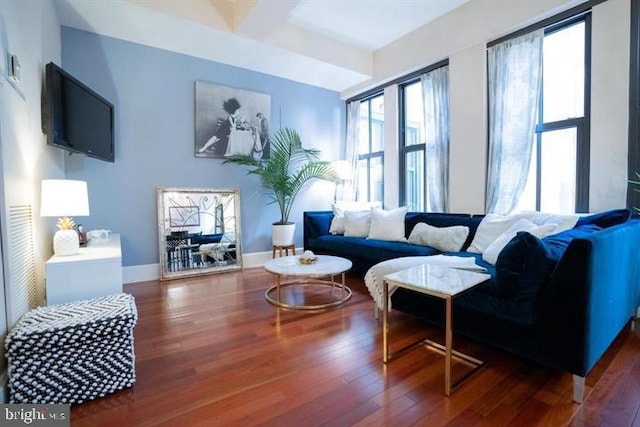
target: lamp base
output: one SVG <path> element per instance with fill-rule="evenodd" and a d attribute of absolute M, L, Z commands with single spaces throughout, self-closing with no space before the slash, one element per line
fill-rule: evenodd
<path fill-rule="evenodd" d="M 79 242 L 78 233 L 74 230 L 59 230 L 55 233 L 53 242 L 54 254 L 58 256 L 65 256 L 77 254 L 79 251 Z"/>

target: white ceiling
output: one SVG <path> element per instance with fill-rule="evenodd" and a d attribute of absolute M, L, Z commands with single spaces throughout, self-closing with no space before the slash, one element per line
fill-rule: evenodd
<path fill-rule="evenodd" d="M 364 82 L 373 76 L 373 53 L 470 0 L 108 0 L 55 0 L 60 21 L 62 25 L 262 72 L 337 91 L 343 91 Z"/>
<path fill-rule="evenodd" d="M 372 52 L 383 47 L 457 7 L 468 0 L 300 0 L 289 15 L 289 23 L 347 44 Z"/>

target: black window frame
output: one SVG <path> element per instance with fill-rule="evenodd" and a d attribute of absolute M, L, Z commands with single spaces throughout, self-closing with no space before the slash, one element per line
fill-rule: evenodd
<path fill-rule="evenodd" d="M 589 211 L 590 152 L 591 82 L 591 36 L 592 32 L 591 19 L 591 8 L 596 5 L 602 3 L 607 0 L 591 0 L 582 4 L 522 29 L 487 43 L 487 48 L 536 30 L 544 28 L 545 36 L 577 23 L 583 20 L 585 21 L 585 71 L 584 116 L 580 119 L 569 119 L 543 124 L 538 123 L 537 118 L 535 131 L 537 155 L 536 210 L 540 209 L 540 141 L 542 132 L 569 128 L 576 126 L 570 124 L 574 120 L 582 120 L 577 127 L 576 178 L 576 199 L 574 205 L 574 211 L 578 213 Z M 542 102 L 539 102 L 538 110 L 539 117 L 541 117 Z M 542 87 L 539 95 L 542 99 Z M 489 135 L 487 135 L 487 145 L 489 142 Z M 487 152 L 487 164 L 488 160 L 489 146 Z"/>
<path fill-rule="evenodd" d="M 372 142 L 373 130 L 371 108 L 371 101 L 376 98 L 382 97 L 384 101 L 384 91 L 377 91 L 377 92 L 370 94 L 365 98 L 360 99 L 360 107 L 364 103 L 368 103 L 368 136 L 369 134 L 368 145 L 369 149 L 368 153 L 358 153 L 357 160 L 358 163 L 363 160 L 367 162 L 366 190 L 367 188 L 366 201 L 370 202 L 372 201 L 371 196 L 371 163 L 372 159 L 381 158 L 382 176 L 382 198 L 381 203 L 384 203 L 384 137 L 383 140 L 382 150 L 374 152 L 372 150 Z M 356 200 L 361 200 L 358 193 L 360 186 L 356 182 Z M 360 145 L 360 141 L 357 141 L 358 145 Z M 358 176 L 358 180 L 360 180 L 361 176 Z"/>
<path fill-rule="evenodd" d="M 536 211 L 541 209 L 541 168 L 542 134 L 546 132 L 576 128 L 576 189 L 574 207 L 574 212 L 588 212 L 589 208 L 590 146 L 591 66 L 591 13 L 587 12 L 545 28 L 544 36 L 550 35 L 583 22 L 585 26 L 584 85 L 583 116 L 578 118 L 572 118 L 543 123 L 544 101 L 542 86 L 539 95 L 537 123 L 535 129 L 535 148 L 537 153 L 536 176 Z"/>
<path fill-rule="evenodd" d="M 406 77 L 401 81 L 398 82 L 398 102 L 399 110 L 398 114 L 399 122 L 398 148 L 399 170 L 399 206 L 407 205 L 406 190 L 406 184 L 407 164 L 406 159 L 409 154 L 418 151 L 422 151 L 424 158 L 423 164 L 426 165 L 426 142 L 422 142 L 410 145 L 406 145 L 406 136 L 407 132 L 406 125 L 406 121 L 405 98 L 404 91 L 406 87 L 420 82 L 420 76 L 439 68 L 449 65 L 449 60 L 445 59 L 422 69 Z M 424 185 L 426 190 L 426 171 L 424 171 L 425 181 Z M 427 202 L 425 198 L 425 205 L 422 210 L 426 210 Z"/>

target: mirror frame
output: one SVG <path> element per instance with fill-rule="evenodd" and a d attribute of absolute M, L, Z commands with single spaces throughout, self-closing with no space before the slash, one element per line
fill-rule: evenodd
<path fill-rule="evenodd" d="M 160 281 L 220 273 L 242 269 L 242 255 L 239 189 L 192 188 L 158 187 L 156 192 L 157 204 L 158 232 L 158 242 L 160 269 Z M 235 264 L 224 264 L 202 267 L 189 267 L 172 271 L 168 266 L 167 234 L 173 231 L 166 225 L 171 222 L 167 215 L 171 206 L 165 203 L 165 195 L 169 193 L 182 193 L 198 196 L 198 202 L 190 201 L 189 207 L 198 209 L 198 224 L 201 212 L 200 208 L 201 204 L 207 202 L 210 197 L 213 201 L 216 195 L 227 195 L 233 198 L 234 209 L 233 214 L 235 221 Z M 191 248 L 187 248 L 189 259 L 194 255 L 202 257 L 201 253 L 193 254 Z M 189 226 L 182 225 L 173 228 L 183 229 Z M 184 230 L 177 230 L 173 232 L 184 232 Z M 217 212 L 209 213 L 216 216 Z M 214 264 L 220 261 L 213 261 Z"/>

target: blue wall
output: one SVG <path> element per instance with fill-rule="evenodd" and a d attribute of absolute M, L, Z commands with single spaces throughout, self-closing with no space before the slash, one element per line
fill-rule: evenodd
<path fill-rule="evenodd" d="M 268 203 L 256 177 L 247 176 L 244 167 L 233 165 L 222 165 L 222 159 L 196 158 L 194 154 L 194 82 L 199 80 L 271 95 L 271 115 L 272 133 L 280 127 L 293 127 L 300 133 L 304 145 L 321 149 L 323 160 L 341 159 L 344 151 L 345 120 L 344 103 L 335 92 L 239 68 L 73 29 L 62 27 L 62 67 L 114 104 L 116 125 L 115 138 L 116 162 L 109 163 L 78 155 L 71 155 L 66 158 L 66 178 L 88 181 L 91 217 L 77 219 L 89 230 L 104 228 L 121 234 L 124 266 L 158 263 L 156 187 L 191 187 L 236 188 L 240 189 L 243 253 L 271 251 L 271 224 L 278 219 L 277 207 Z M 310 185 L 297 201 L 290 219 L 297 222 L 296 241 L 298 247 L 302 242 L 302 214 L 303 210 L 330 209 L 334 188 L 328 183 L 318 182 Z"/>

